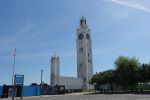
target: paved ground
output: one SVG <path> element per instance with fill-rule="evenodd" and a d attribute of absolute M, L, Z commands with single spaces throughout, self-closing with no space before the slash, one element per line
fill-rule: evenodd
<path fill-rule="evenodd" d="M 127 94 L 100 94 L 90 95 L 79 93 L 72 93 L 74 94 L 59 95 L 48 96 L 36 97 L 24 97 L 24 100 L 150 100 L 150 95 L 143 95 Z M 10 98 L 8 99 L 1 99 L 4 100 L 11 100 Z M 17 98 L 16 100 L 18 100 Z"/>

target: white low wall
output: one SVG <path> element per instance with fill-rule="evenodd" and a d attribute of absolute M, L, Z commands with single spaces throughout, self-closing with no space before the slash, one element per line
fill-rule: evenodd
<path fill-rule="evenodd" d="M 71 77 L 61 76 L 60 75 L 59 82 L 60 85 L 65 85 L 65 89 L 83 89 L 83 84 L 84 82 L 82 78 Z"/>

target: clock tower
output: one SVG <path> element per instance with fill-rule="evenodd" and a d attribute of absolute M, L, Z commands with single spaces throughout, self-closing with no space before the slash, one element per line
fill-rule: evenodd
<path fill-rule="evenodd" d="M 90 29 L 89 29 L 87 24 L 86 22 L 86 18 L 82 16 L 80 20 L 80 25 L 78 29 L 77 30 L 77 40 L 76 38 L 77 46 L 77 77 L 79 78 L 83 78 L 84 82 L 83 87 L 84 85 L 84 88 L 88 89 L 89 87 L 89 81 L 91 78 L 93 74 L 93 67 L 92 52 L 92 46 L 91 42 L 92 42 L 91 38 Z"/>

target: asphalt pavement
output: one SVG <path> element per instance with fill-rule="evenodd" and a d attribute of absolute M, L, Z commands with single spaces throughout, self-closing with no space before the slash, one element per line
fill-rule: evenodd
<path fill-rule="evenodd" d="M 150 95 L 144 95 L 138 94 L 140 95 L 134 94 L 96 94 L 80 93 L 70 93 L 72 94 L 58 95 L 44 95 L 40 97 L 41 96 L 29 97 L 24 97 L 23 100 L 150 100 Z M 0 99 L 3 100 L 11 100 L 11 98 L 7 98 L 5 99 Z M 15 100 L 19 100 L 21 98 L 15 98 Z"/>

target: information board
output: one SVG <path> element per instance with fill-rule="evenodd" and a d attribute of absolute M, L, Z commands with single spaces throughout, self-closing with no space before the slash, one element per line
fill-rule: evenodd
<path fill-rule="evenodd" d="M 24 79 L 24 75 L 20 75 L 16 74 L 15 77 L 15 85 L 23 85 Z"/>

